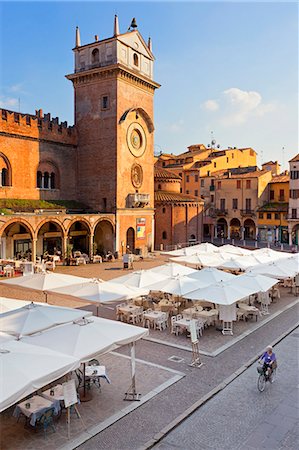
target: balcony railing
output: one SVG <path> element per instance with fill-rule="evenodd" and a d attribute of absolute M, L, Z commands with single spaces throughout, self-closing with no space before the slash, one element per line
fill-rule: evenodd
<path fill-rule="evenodd" d="M 255 211 L 250 209 L 242 209 L 241 211 L 240 209 L 241 216 L 255 216 Z"/>
<path fill-rule="evenodd" d="M 221 216 L 226 215 L 228 214 L 228 210 L 226 209 L 216 209 L 215 212 L 217 216 Z"/>
<path fill-rule="evenodd" d="M 287 215 L 287 220 L 294 220 L 298 221 L 299 219 L 299 214 L 298 216 L 296 215 L 297 216 L 291 215 Z"/>
<path fill-rule="evenodd" d="M 144 207 L 149 205 L 150 199 L 150 195 L 148 194 L 142 194 L 137 193 L 133 194 L 129 194 L 127 197 L 127 206 L 130 208 L 144 208 Z"/>

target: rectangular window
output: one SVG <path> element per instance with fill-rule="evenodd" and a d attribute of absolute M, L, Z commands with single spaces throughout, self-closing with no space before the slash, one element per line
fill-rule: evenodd
<path fill-rule="evenodd" d="M 214 162 L 214 168 L 216 168 L 216 162 Z"/>
<path fill-rule="evenodd" d="M 262 219 L 263 219 L 263 213 L 259 213 L 259 218 Z"/>
<path fill-rule="evenodd" d="M 220 200 L 220 210 L 223 211 L 225 210 L 225 199 L 223 198 L 221 199 Z"/>
<path fill-rule="evenodd" d="M 207 171 L 207 176 L 210 176 L 210 171 Z"/>
<path fill-rule="evenodd" d="M 292 219 L 297 219 L 297 209 L 292 209 Z"/>
<path fill-rule="evenodd" d="M 195 176 L 195 182 L 198 182 L 199 178 L 197 174 Z"/>
<path fill-rule="evenodd" d="M 267 219 L 271 220 L 272 214 L 271 213 L 267 213 Z"/>
<path fill-rule="evenodd" d="M 232 209 L 237 210 L 238 208 L 238 200 L 239 199 L 235 198 L 233 199 L 232 200 Z"/>
<path fill-rule="evenodd" d="M 197 196 L 198 196 L 198 190 L 195 190 L 194 195 Z"/>
<path fill-rule="evenodd" d="M 275 220 L 279 220 L 279 213 L 275 213 Z"/>
<path fill-rule="evenodd" d="M 189 190 L 186 190 L 186 194 L 189 194 Z"/>
<path fill-rule="evenodd" d="M 180 188 L 180 193 L 182 193 L 182 188 Z"/>
<path fill-rule="evenodd" d="M 274 200 L 274 191 L 272 190 L 270 190 L 270 200 Z"/>
<path fill-rule="evenodd" d="M 227 159 L 227 164 L 229 162 L 229 158 L 227 156 L 226 161 Z"/>
<path fill-rule="evenodd" d="M 237 189 L 241 189 L 241 180 L 237 180 Z"/>
<path fill-rule="evenodd" d="M 246 180 L 246 189 L 250 189 L 251 187 L 251 180 Z"/>
<path fill-rule="evenodd" d="M 246 201 L 246 211 L 251 211 L 251 198 L 247 198 Z"/>
<path fill-rule="evenodd" d="M 214 195 L 211 195 L 211 203 L 214 203 Z"/>
<path fill-rule="evenodd" d="M 285 199 L 285 193 L 284 189 L 280 189 L 279 196 L 279 201 L 284 201 Z"/>
<path fill-rule="evenodd" d="M 186 175 L 186 182 L 189 182 L 189 175 Z"/>
<path fill-rule="evenodd" d="M 103 95 L 105 96 L 102 96 L 101 102 L 101 106 L 102 110 L 108 109 L 109 107 L 109 99 L 108 95 Z"/>
<path fill-rule="evenodd" d="M 221 189 L 221 181 L 218 181 L 217 184 L 217 189 Z"/>
<path fill-rule="evenodd" d="M 201 179 L 201 187 L 204 187 L 204 179 Z"/>

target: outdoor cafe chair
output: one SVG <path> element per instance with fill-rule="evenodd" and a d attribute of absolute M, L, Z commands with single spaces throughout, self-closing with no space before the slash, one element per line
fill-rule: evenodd
<path fill-rule="evenodd" d="M 42 415 L 36 422 L 35 429 L 37 430 L 41 428 L 42 428 L 44 432 L 44 436 L 46 439 L 46 431 L 49 427 L 55 432 L 56 432 L 56 428 L 55 427 L 53 418 L 54 414 L 54 408 L 50 408 L 46 410 Z"/>
<path fill-rule="evenodd" d="M 177 319 L 177 316 L 172 316 L 171 319 L 171 334 L 179 335 L 178 334 L 178 328 L 176 324 L 175 323 Z"/>

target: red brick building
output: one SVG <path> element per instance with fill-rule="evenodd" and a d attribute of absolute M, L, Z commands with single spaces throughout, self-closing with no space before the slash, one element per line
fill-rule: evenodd
<path fill-rule="evenodd" d="M 70 127 L 40 110 L 34 115 L 23 114 L 5 110 L 0 110 L 0 194 L 2 215 L 0 220 L 1 256 L 7 258 L 30 249 L 34 257 L 59 246 L 65 254 L 68 242 L 74 247 L 92 254 L 94 250 L 125 252 L 127 247 L 132 251 L 138 250 L 144 254 L 154 247 L 154 196 L 153 105 L 154 91 L 160 86 L 153 79 L 153 57 L 150 39 L 147 45 L 136 28 L 120 35 L 117 16 L 115 17 L 113 37 L 99 41 L 95 35 L 95 41 L 81 46 L 78 28 L 76 36 L 74 72 L 66 77 L 73 82 L 75 98 L 75 125 Z M 42 207 L 42 200 L 54 203 L 55 211 Z M 67 206 L 69 200 L 78 202 L 76 209 Z M 17 200 L 13 209 L 9 200 Z"/>

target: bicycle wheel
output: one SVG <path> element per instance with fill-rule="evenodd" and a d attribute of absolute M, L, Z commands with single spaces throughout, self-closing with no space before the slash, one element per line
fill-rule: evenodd
<path fill-rule="evenodd" d="M 264 374 L 261 374 L 258 378 L 257 387 L 258 385 L 258 390 L 261 392 L 263 392 L 265 388 L 266 382 L 266 380 Z"/>

